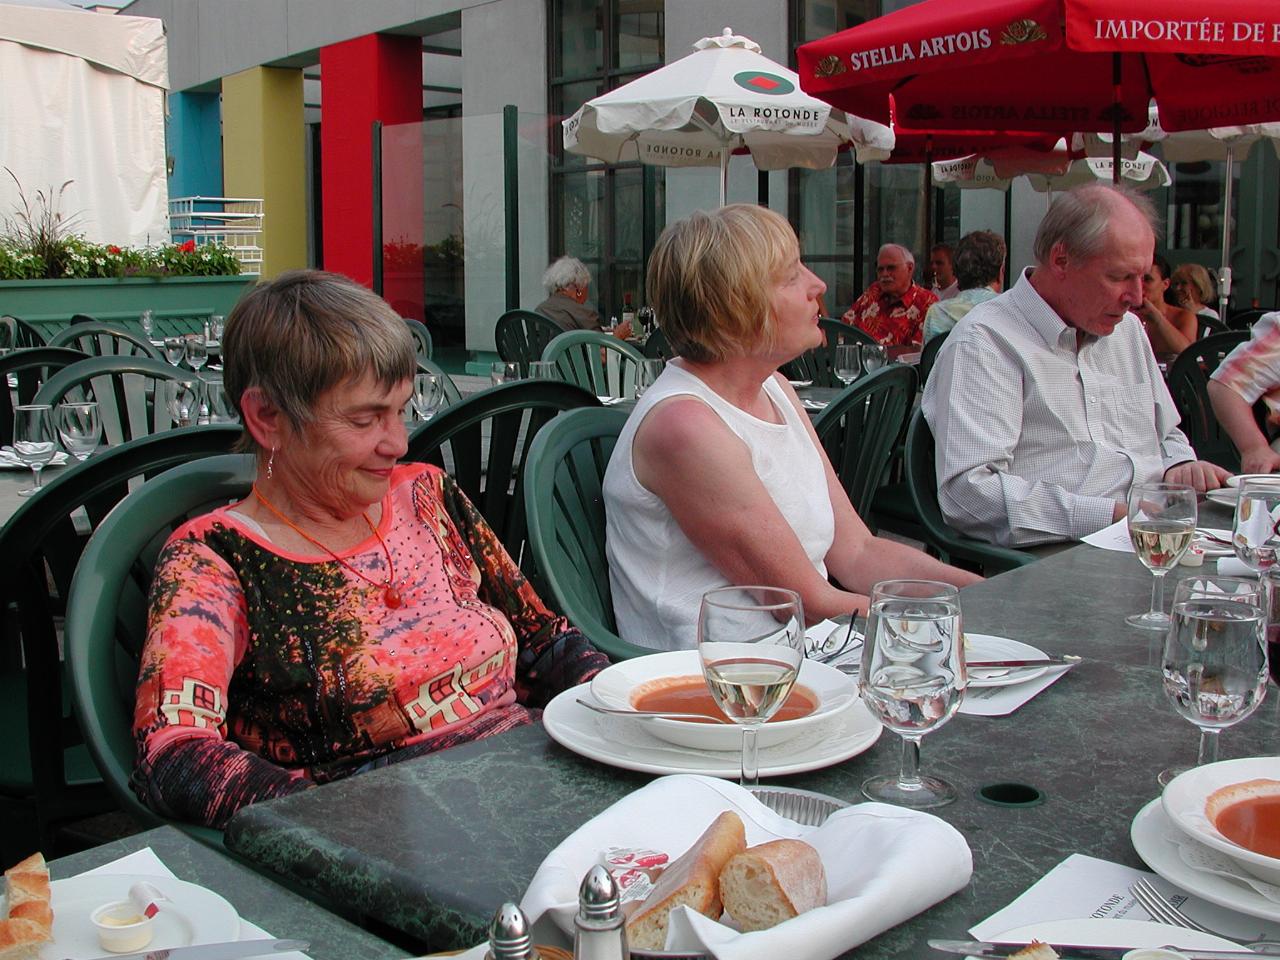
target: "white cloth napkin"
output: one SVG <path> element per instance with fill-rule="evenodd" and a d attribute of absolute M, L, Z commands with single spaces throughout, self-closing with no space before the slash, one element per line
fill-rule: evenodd
<path fill-rule="evenodd" d="M 0 448 L 0 469 L 31 470 L 30 465 L 19 457 L 10 447 Z M 68 454 L 62 451 L 56 451 L 47 466 L 61 466 L 66 464 L 68 460 Z"/>
<path fill-rule="evenodd" d="M 624 798 L 578 829 L 547 856 L 535 875 L 521 905 L 532 923 L 547 913 L 560 929 L 571 934 L 581 879 L 608 847 L 640 847 L 668 853 L 673 859 L 690 847 L 718 814 L 732 808 L 743 818 L 748 846 L 780 838 L 804 839 L 818 850 L 827 874 L 829 903 L 766 931 L 744 933 L 681 906 L 670 917 L 667 949 L 707 952 L 718 960 L 772 960 L 789 957 L 829 960 L 920 912 L 966 886 L 972 872 L 972 855 L 961 833 L 932 815 L 881 804 L 863 803 L 834 813 L 822 827 L 804 827 L 771 811 L 740 786 L 715 778 L 682 775 L 659 778 Z"/>
<path fill-rule="evenodd" d="M 1246 564 L 1234 556 L 1224 556 L 1218 560 L 1217 571 L 1220 576 L 1243 577 L 1255 577 L 1256 573 Z"/>
<path fill-rule="evenodd" d="M 85 871 L 85 875 L 111 874 L 176 877 L 151 848 L 147 847 L 107 864 Z M 241 916 L 239 940 L 257 939 L 270 939 L 274 936 Z M 308 960 L 305 954 L 296 951 L 273 954 L 279 960 Z"/>

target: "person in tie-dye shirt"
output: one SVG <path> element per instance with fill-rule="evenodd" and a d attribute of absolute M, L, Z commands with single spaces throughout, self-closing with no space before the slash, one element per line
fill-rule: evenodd
<path fill-rule="evenodd" d="M 1211 375 L 1208 393 L 1215 415 L 1240 452 L 1242 473 L 1271 473 L 1280 468 L 1279 440 L 1269 440 L 1268 433 L 1275 437 L 1280 419 L 1280 311 L 1263 315 L 1252 327 L 1250 339 L 1234 348 Z M 1253 411 L 1261 400 L 1266 414 L 1260 419 Z"/>
<path fill-rule="evenodd" d="M 134 729 L 139 751 L 133 785 L 144 802 L 165 816 L 221 827 L 239 807 L 374 767 L 504 731 L 536 719 L 550 696 L 592 677 L 608 662 L 574 627 L 545 607 L 486 523 L 447 473 L 431 465 L 397 463 L 407 449 L 402 414 L 416 368 L 409 329 L 384 301 L 344 276 L 299 270 L 260 285 L 241 300 L 225 324 L 223 380 L 245 423 L 242 447 L 258 456 L 257 482 L 247 499 L 192 520 L 175 531 L 161 554 L 151 592 L 148 632 L 138 682 Z"/>

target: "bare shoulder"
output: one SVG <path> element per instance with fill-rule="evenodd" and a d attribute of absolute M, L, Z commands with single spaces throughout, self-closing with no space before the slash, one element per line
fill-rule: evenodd
<path fill-rule="evenodd" d="M 645 417 L 635 436 L 635 445 L 642 453 L 665 457 L 678 457 L 696 450 L 719 437 L 734 436 L 716 412 L 707 404 L 694 395 L 677 395 L 663 400 L 654 406 Z"/>

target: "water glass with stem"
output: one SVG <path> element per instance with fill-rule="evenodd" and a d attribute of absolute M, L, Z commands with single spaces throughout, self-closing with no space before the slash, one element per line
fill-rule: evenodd
<path fill-rule="evenodd" d="M 513 382 L 521 379 L 520 365 L 515 362 L 493 362 L 491 366 L 490 377 L 492 385 L 499 385 L 503 383 Z"/>
<path fill-rule="evenodd" d="M 210 315 L 209 328 L 212 343 L 216 344 L 220 344 L 223 336 L 225 321 L 223 315 Z"/>
<path fill-rule="evenodd" d="M 1256 573 L 1263 575 L 1275 565 L 1280 554 L 1280 477 L 1245 480 L 1241 483 L 1233 522 L 1232 546 L 1238 559 Z"/>
<path fill-rule="evenodd" d="M 180 366 L 185 356 L 185 342 L 183 337 L 179 336 L 173 336 L 164 338 L 164 349 L 166 361 L 175 367 Z"/>
<path fill-rule="evenodd" d="M 1238 578 L 1199 576 L 1182 579 L 1175 592 L 1172 621 L 1164 646 L 1161 666 L 1164 692 L 1177 712 L 1201 730 L 1196 766 L 1216 761 L 1218 732 L 1250 716 L 1264 700 L 1268 676 L 1265 636 L 1266 615 L 1262 588 L 1258 583 Z M 1187 768 L 1167 768 L 1157 779 L 1163 786 Z"/>
<path fill-rule="evenodd" d="M 853 383 L 862 373 L 862 345 L 854 342 L 836 345 L 834 373 L 836 377 L 846 387 Z"/>
<path fill-rule="evenodd" d="M 742 727 L 741 783 L 745 788 L 759 785 L 757 731 L 784 704 L 790 694 L 804 658 L 804 618 L 801 598 L 792 590 L 770 587 L 723 587 L 704 593 L 701 600 L 697 640 L 703 675 L 714 701 L 725 716 Z"/>
<path fill-rule="evenodd" d="M 899 775 L 877 776 L 862 783 L 862 792 L 867 798 L 916 809 L 941 806 L 956 800 L 957 792 L 949 782 L 919 773 L 919 752 L 922 735 L 947 723 L 959 708 L 967 681 L 964 667 L 961 610 L 956 586 L 940 582 L 921 580 L 894 580 L 878 582 L 872 588 L 859 682 L 862 699 L 881 723 L 904 739 Z"/>
<path fill-rule="evenodd" d="M 887 349 L 883 346 L 878 344 L 862 344 L 861 349 L 861 354 L 864 371 L 869 374 L 885 366 L 888 361 Z"/>
<path fill-rule="evenodd" d="M 1189 485 L 1158 483 L 1136 483 L 1131 487 L 1128 498 L 1128 531 L 1138 559 L 1154 575 L 1151 602 L 1148 612 L 1126 617 L 1126 624 L 1143 629 L 1167 631 L 1172 620 L 1163 610 L 1164 577 L 1176 566 L 1194 538 L 1197 519 L 1196 491 Z"/>
<path fill-rule="evenodd" d="M 207 363 L 208 353 L 208 345 L 202 334 L 186 337 L 184 348 L 184 356 L 189 367 L 199 376 L 199 370 Z"/>
<path fill-rule="evenodd" d="M 420 421 L 429 421 L 447 401 L 441 375 L 420 373 L 415 375 L 411 402 L 415 416 Z"/>
<path fill-rule="evenodd" d="M 146 339 L 151 340 L 154 329 L 154 313 L 151 309 L 141 311 L 140 317 L 140 325 Z"/>
<path fill-rule="evenodd" d="M 212 424 L 237 422 L 239 417 L 225 388 L 223 380 L 219 378 L 211 378 L 204 381 L 204 389 L 208 413 L 208 422 Z"/>
<path fill-rule="evenodd" d="M 86 460 L 100 443 L 102 428 L 98 404 L 92 401 L 64 402 L 57 407 L 57 429 L 64 448 L 78 461 Z"/>
<path fill-rule="evenodd" d="M 180 377 L 164 382 L 165 397 L 172 424 L 178 427 L 186 427 L 199 421 L 199 380 L 190 378 Z"/>
<path fill-rule="evenodd" d="M 13 446 L 16 455 L 32 469 L 34 477 L 33 487 L 18 491 L 21 496 L 30 496 L 41 489 L 41 471 L 54 457 L 57 446 L 52 407 L 44 404 L 16 405 L 14 412 Z"/>

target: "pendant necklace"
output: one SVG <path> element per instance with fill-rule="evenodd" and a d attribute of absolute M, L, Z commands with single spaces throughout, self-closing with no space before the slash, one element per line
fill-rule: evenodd
<path fill-rule="evenodd" d="M 257 500 L 270 512 L 291 529 L 310 543 L 324 551 L 343 567 L 371 585 L 382 588 L 384 602 L 387 607 L 393 609 L 401 607 L 403 603 L 403 597 L 395 582 L 395 571 L 389 548 L 376 527 L 369 518 L 366 511 L 362 513 L 362 517 L 383 548 L 387 561 L 390 576 L 384 584 L 369 577 L 342 558 L 335 552 L 301 529 L 276 508 L 261 492 L 255 483 L 252 489 Z"/>

